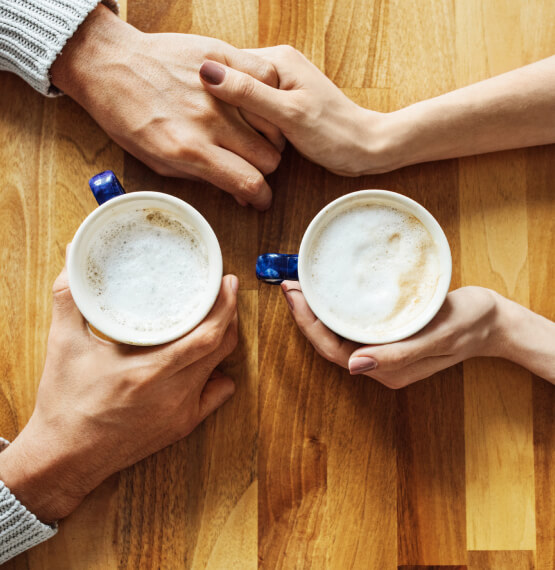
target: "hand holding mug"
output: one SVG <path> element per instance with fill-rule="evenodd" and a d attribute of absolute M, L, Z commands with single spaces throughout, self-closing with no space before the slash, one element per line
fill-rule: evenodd
<path fill-rule="evenodd" d="M 399 389 L 467 359 L 480 356 L 491 356 L 505 358 L 521 365 L 549 381 L 555 384 L 555 354 L 553 350 L 555 339 L 555 325 L 550 321 L 486 288 L 470 286 L 461 288 L 449 293 L 444 304 L 434 319 L 424 328 L 412 337 L 390 344 L 365 346 L 343 339 L 327 328 L 312 312 L 303 295 L 298 282 L 284 280 L 282 288 L 292 315 L 300 329 L 319 354 L 328 360 L 350 370 L 351 374 L 363 374 L 380 382 L 390 388 Z"/>
<path fill-rule="evenodd" d="M 0 476 L 13 493 L 43 522 L 51 522 L 66 516 L 75 509 L 87 494 L 110 475 L 183 438 L 234 394 L 233 380 L 216 370 L 217 365 L 232 352 L 237 342 L 236 298 L 238 281 L 234 275 L 224 277 L 218 299 L 206 319 L 186 336 L 167 344 L 155 347 L 136 347 L 103 341 L 91 332 L 73 300 L 65 268 L 54 284 L 53 313 L 45 366 L 39 387 L 35 409 L 29 422 L 17 437 L 0 455 Z"/>
<path fill-rule="evenodd" d="M 350 370 L 351 374 L 363 374 L 380 382 L 390 388 L 398 389 L 429 376 L 441 370 L 474 356 L 494 355 L 495 342 L 499 337 L 494 334 L 496 330 L 496 294 L 492 291 L 478 287 L 465 287 L 449 293 L 444 304 L 434 319 L 417 334 L 407 339 L 384 345 L 365 346 L 343 339 L 327 328 L 312 312 L 296 282 L 284 281 L 282 288 L 292 315 L 300 329 L 321 356 L 332 362 Z"/>

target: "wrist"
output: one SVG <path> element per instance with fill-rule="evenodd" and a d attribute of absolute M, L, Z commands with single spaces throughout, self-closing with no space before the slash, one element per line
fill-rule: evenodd
<path fill-rule="evenodd" d="M 386 113 L 380 113 L 367 109 L 363 109 L 363 115 L 357 122 L 362 125 L 363 131 L 360 135 L 360 140 L 366 141 L 365 154 L 361 166 L 361 174 L 377 174 L 391 171 L 413 163 L 410 154 L 412 131 L 412 116 L 407 113 L 394 112 Z"/>
<path fill-rule="evenodd" d="M 86 97 L 86 89 L 89 85 L 103 81 L 103 74 L 108 64 L 115 60 L 121 60 L 122 56 L 135 37 L 142 34 L 122 20 L 103 4 L 99 4 L 87 17 L 74 34 L 67 42 L 61 54 L 57 57 L 50 70 L 52 84 L 79 102 Z"/>
<path fill-rule="evenodd" d="M 0 478 L 21 503 L 43 523 L 51 523 L 67 516 L 81 503 L 84 498 L 94 487 L 89 485 L 86 478 L 76 467 L 80 461 L 70 450 L 56 447 L 56 441 L 50 441 L 43 430 L 34 430 L 32 419 L 18 436 L 0 455 Z"/>
<path fill-rule="evenodd" d="M 539 376 L 555 383 L 555 323 L 496 293 L 497 299 L 497 316 L 495 328 L 495 341 L 491 355 L 507 359 L 524 367 Z"/>

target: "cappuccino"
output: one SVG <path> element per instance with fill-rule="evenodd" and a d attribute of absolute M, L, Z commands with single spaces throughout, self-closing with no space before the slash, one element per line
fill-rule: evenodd
<path fill-rule="evenodd" d="M 207 248 L 197 229 L 162 209 L 137 207 L 121 214 L 103 227 L 89 242 L 86 254 L 86 284 L 98 307 L 108 319 L 128 329 L 139 332 L 164 331 L 191 319 L 206 300 L 209 277 L 209 260 Z"/>
<path fill-rule="evenodd" d="M 441 271 L 439 249 L 431 234 L 421 221 L 410 213 L 394 206 L 370 201 L 357 203 L 327 217 L 315 233 L 306 252 L 306 274 L 310 281 L 311 297 L 317 299 L 319 317 L 327 323 L 341 323 L 341 330 L 349 330 L 351 339 L 373 339 L 378 342 L 418 319 L 429 305 L 435 295 Z"/>

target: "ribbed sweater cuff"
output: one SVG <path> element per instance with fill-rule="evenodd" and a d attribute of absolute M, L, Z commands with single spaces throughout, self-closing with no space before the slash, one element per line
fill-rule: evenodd
<path fill-rule="evenodd" d="M 50 526 L 42 523 L 20 503 L 4 484 L 0 480 L 0 564 L 54 536 L 58 530 L 56 525 Z"/>
<path fill-rule="evenodd" d="M 26 509 L 9 490 L 1 480 L 0 483 L 0 564 L 52 537 L 57 533 L 57 525 L 47 525 L 40 522 L 35 515 Z M 0 452 L 8 445 L 7 440 L 0 437 Z"/>
<path fill-rule="evenodd" d="M 98 4 L 100 0 L 0 0 L 0 70 L 10 71 L 18 75 L 42 94 L 53 96 L 60 93 L 50 82 L 49 72 L 51 66 L 67 41 L 74 33 L 87 16 Z M 117 0 L 104 0 L 104 4 L 117 13 L 118 9 Z"/>

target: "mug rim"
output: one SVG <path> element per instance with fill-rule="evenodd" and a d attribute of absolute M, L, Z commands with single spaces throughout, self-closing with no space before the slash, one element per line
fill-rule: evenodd
<path fill-rule="evenodd" d="M 342 196 L 334 200 L 321 209 L 311 221 L 303 236 L 299 250 L 298 263 L 298 276 L 302 291 L 309 306 L 316 316 L 331 330 L 345 339 L 364 344 L 384 344 L 399 341 L 414 335 L 428 324 L 434 318 L 445 301 L 450 285 L 452 273 L 452 256 L 448 241 L 442 228 L 433 215 L 423 206 L 408 196 L 392 191 L 380 189 L 363 189 Z M 407 324 L 377 336 L 360 336 L 353 328 L 339 322 L 331 322 L 324 310 L 319 310 L 318 298 L 311 289 L 308 267 L 308 249 L 314 236 L 324 218 L 336 211 L 346 202 L 355 201 L 364 197 L 383 200 L 385 206 L 389 200 L 392 206 L 398 205 L 400 209 L 413 215 L 420 221 L 429 232 L 438 246 L 440 274 L 434 295 L 423 312 Z"/>
<path fill-rule="evenodd" d="M 183 200 L 172 195 L 154 191 L 138 191 L 111 198 L 96 208 L 82 221 L 71 242 L 67 259 L 68 282 L 73 299 L 87 323 L 114 341 L 128 345 L 149 346 L 164 344 L 180 338 L 195 328 L 206 316 L 212 308 L 220 291 L 223 274 L 223 261 L 220 247 L 216 234 L 208 222 L 198 210 Z M 124 326 L 114 325 L 113 330 L 109 328 L 109 322 L 98 318 L 99 312 L 92 308 L 80 286 L 81 276 L 77 259 L 83 254 L 79 252 L 81 243 L 92 224 L 122 203 L 143 201 L 155 202 L 160 208 L 171 206 L 170 211 L 174 216 L 176 209 L 184 210 L 194 222 L 193 226 L 200 232 L 208 250 L 209 266 L 209 279 L 201 305 L 202 309 L 197 312 L 194 319 L 173 326 L 169 329 L 155 332 L 150 331 L 142 337 L 140 331 L 126 330 L 125 334 L 120 333 Z"/>

